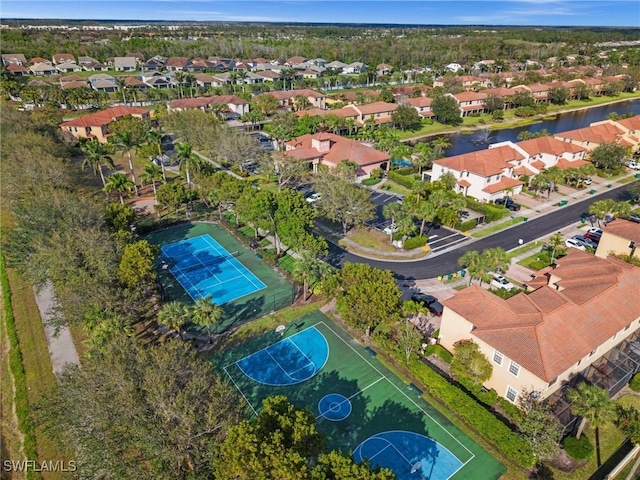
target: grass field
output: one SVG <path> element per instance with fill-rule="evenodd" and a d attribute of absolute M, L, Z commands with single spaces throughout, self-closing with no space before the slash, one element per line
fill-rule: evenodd
<path fill-rule="evenodd" d="M 294 405 L 309 408 L 318 419 L 318 429 L 328 437 L 328 447 L 352 452 L 365 442 L 361 452 L 373 451 L 382 464 L 390 459 L 395 449 L 404 453 L 405 458 L 396 472 L 399 480 L 410 479 L 409 471 L 416 458 L 422 459 L 423 474 L 434 480 L 475 478 L 480 480 L 497 478 L 505 472 L 504 467 L 464 434 L 392 373 L 364 348 L 320 312 L 314 312 L 289 325 L 283 337 L 272 331 L 215 355 L 211 360 L 217 370 L 229 378 L 236 386 L 246 400 L 248 413 L 259 411 L 261 402 L 266 396 L 285 394 Z M 300 370 L 286 365 L 291 362 L 289 357 L 265 352 L 278 352 L 281 344 L 289 340 L 299 342 L 299 336 L 315 329 L 326 341 L 328 355 L 324 361 L 316 362 L 315 374 L 293 384 L 271 383 L 261 376 L 270 372 L 269 357 L 275 358 L 275 371 L 283 378 L 277 369 L 279 365 L 295 377 Z M 429 454 L 416 447 L 423 438 L 429 438 Z M 300 348 L 306 358 L 318 355 L 317 348 L 306 350 L 303 344 Z M 343 398 L 326 408 L 325 399 Z M 252 362 L 254 353 L 264 360 Z"/>

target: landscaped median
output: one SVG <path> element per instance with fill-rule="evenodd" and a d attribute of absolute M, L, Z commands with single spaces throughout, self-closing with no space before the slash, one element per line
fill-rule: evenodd
<path fill-rule="evenodd" d="M 348 233 L 346 237 L 338 241 L 339 245 L 352 253 L 363 257 L 384 260 L 419 260 L 427 257 L 430 251 L 428 246 L 424 244 L 426 237 L 423 242 L 418 242 L 417 246 L 413 245 L 416 242 L 411 242 L 415 237 L 406 240 L 405 247 L 412 247 L 405 249 L 400 249 L 394 246 L 390 241 L 390 236 L 372 228 L 363 227 L 353 229 Z"/>

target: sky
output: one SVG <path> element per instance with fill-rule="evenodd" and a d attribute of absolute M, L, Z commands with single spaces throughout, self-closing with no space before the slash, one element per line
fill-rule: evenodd
<path fill-rule="evenodd" d="M 262 1 L 240 0 L 226 1 L 204 0 L 43 0 L 0 0 L 0 19 L 20 18 L 61 20 L 68 19 L 253 22 L 373 23 L 378 24 L 561 26 L 640 27 L 640 0 L 476 0 L 472 1 L 442 0 L 437 1 L 425 0 L 406 1 L 402 0 L 354 0 L 332 1 L 300 0 L 268 0 Z"/>

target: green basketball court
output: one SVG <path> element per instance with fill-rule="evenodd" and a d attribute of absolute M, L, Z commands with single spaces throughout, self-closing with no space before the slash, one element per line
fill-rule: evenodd
<path fill-rule="evenodd" d="M 253 415 L 259 410 L 263 398 L 274 395 L 284 395 L 295 405 L 308 408 L 317 417 L 319 430 L 327 436 L 329 447 L 353 453 L 357 461 L 367 457 L 373 465 L 391 467 L 399 480 L 427 478 L 431 480 L 460 479 L 494 480 L 507 471 L 504 467 L 420 397 L 415 388 L 411 388 L 381 364 L 376 357 L 320 312 L 315 312 L 285 327 L 282 332 L 270 332 L 219 354 L 212 359 L 215 366 L 238 390 L 246 401 L 248 412 Z"/>
<path fill-rule="evenodd" d="M 294 287 L 271 267 L 220 225 L 209 223 L 188 223 L 149 234 L 146 238 L 149 242 L 166 248 L 178 245 L 186 240 L 208 235 L 228 252 L 234 252 L 234 258 L 263 283 L 267 288 L 261 288 L 222 304 L 223 314 L 222 319 L 217 331 L 221 332 L 232 326 L 260 317 L 289 305 L 293 302 L 295 293 Z M 168 265 L 159 263 L 158 268 L 158 280 L 165 301 L 172 301 L 176 300 L 188 304 L 193 302 L 192 298 L 169 268 L 161 268 Z M 233 298 L 232 292 L 228 292 L 229 298 Z"/>

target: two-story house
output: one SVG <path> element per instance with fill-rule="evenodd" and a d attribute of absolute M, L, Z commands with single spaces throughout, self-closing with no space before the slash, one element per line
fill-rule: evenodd
<path fill-rule="evenodd" d="M 123 117 L 130 115 L 140 118 L 144 120 L 149 120 L 150 116 L 149 110 L 137 107 L 118 106 L 106 109 L 93 114 L 81 116 L 62 123 L 60 126 L 63 132 L 67 132 L 77 139 L 91 139 L 96 140 L 101 143 L 107 143 L 109 134 L 108 128 L 110 124 Z"/>

